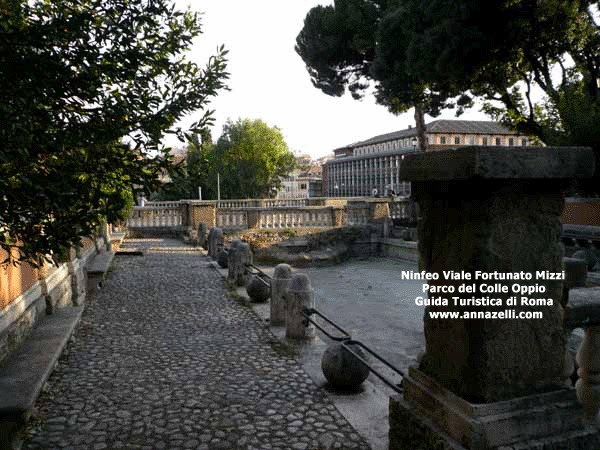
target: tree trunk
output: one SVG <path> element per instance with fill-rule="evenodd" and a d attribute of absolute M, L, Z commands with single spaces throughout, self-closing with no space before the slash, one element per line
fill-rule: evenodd
<path fill-rule="evenodd" d="M 425 132 L 425 128 L 424 113 L 421 104 L 415 104 L 415 112 L 414 116 L 415 118 L 418 144 L 418 149 L 421 153 L 427 151 L 427 145 Z"/>

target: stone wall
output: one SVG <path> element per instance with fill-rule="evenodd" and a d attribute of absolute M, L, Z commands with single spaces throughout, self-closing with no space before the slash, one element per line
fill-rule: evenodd
<path fill-rule="evenodd" d="M 13 272 L 21 269 L 23 273 L 23 279 L 28 282 L 21 285 L 23 289 L 16 295 L 3 297 L 4 306 L 0 311 L 0 364 L 8 358 L 13 351 L 17 349 L 28 336 L 39 321 L 48 314 L 52 314 L 57 308 L 80 305 L 84 302 L 86 294 L 85 289 L 86 276 L 85 271 L 86 264 L 96 253 L 95 246 L 92 241 L 86 240 L 81 243 L 83 247 L 79 253 L 79 257 L 75 257 L 75 252 L 66 258 L 66 262 L 57 266 L 51 265 L 38 270 L 26 265 L 22 265 L 11 269 L 1 268 L 3 277 L 3 290 L 1 291 L 3 296 L 16 292 L 6 288 L 8 273 L 12 282 L 19 278 Z M 36 279 L 32 280 L 25 276 L 33 270 L 36 275 Z M 103 243 L 100 239 L 96 244 L 101 247 Z"/>

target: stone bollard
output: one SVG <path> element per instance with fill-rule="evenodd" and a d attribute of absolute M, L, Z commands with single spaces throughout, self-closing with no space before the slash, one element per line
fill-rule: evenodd
<path fill-rule="evenodd" d="M 231 242 L 230 247 L 228 251 L 227 260 L 228 275 L 227 278 L 230 283 L 235 283 L 236 275 L 236 265 L 239 264 L 239 258 L 238 256 L 239 248 L 242 242 L 241 240 L 235 240 Z"/>
<path fill-rule="evenodd" d="M 207 242 L 207 229 L 206 224 L 202 223 L 199 223 L 197 233 L 197 245 L 201 247 L 206 248 L 208 247 Z"/>
<path fill-rule="evenodd" d="M 239 248 L 239 265 L 238 269 L 236 273 L 236 282 L 238 286 L 247 286 L 249 279 L 249 273 L 247 269 L 247 265 L 253 263 L 253 256 L 252 252 L 248 243 L 242 242 Z"/>
<path fill-rule="evenodd" d="M 297 273 L 292 277 L 286 298 L 286 337 L 294 339 L 311 339 L 315 337 L 315 327 L 311 324 L 304 326 L 305 317 L 301 314 L 304 308 L 314 308 L 314 292 L 308 275 L 301 273 Z"/>
<path fill-rule="evenodd" d="M 228 260 L 228 281 L 238 286 L 246 286 L 249 279 L 249 275 L 247 269 L 247 265 L 253 263 L 253 256 L 248 244 L 238 240 L 233 241 L 229 251 Z"/>
<path fill-rule="evenodd" d="M 586 263 L 588 271 L 591 271 L 594 267 L 596 263 L 596 260 L 592 251 L 588 249 L 583 248 L 573 253 L 572 258 L 582 260 Z"/>
<path fill-rule="evenodd" d="M 206 247 L 208 256 L 212 258 L 212 243 L 214 239 L 214 228 L 210 228 L 207 235 Z"/>
<path fill-rule="evenodd" d="M 214 258 L 217 256 L 215 252 L 216 247 L 215 243 L 216 237 L 216 231 L 217 229 L 218 228 L 214 227 L 209 230 L 207 240 L 207 246 L 208 256 L 212 258 Z"/>
<path fill-rule="evenodd" d="M 392 219 L 389 215 L 384 217 L 383 226 L 383 237 L 386 239 L 392 237 L 392 233 L 393 223 Z"/>
<path fill-rule="evenodd" d="M 215 227 L 210 230 L 208 238 L 208 253 L 211 258 L 216 259 L 220 250 L 224 247 L 223 233 L 221 229 L 217 227 Z"/>
<path fill-rule="evenodd" d="M 286 316 L 286 296 L 290 285 L 292 274 L 292 269 L 290 265 L 286 264 L 280 264 L 275 267 L 273 276 L 271 282 L 271 294 L 270 317 L 270 322 L 272 326 L 283 325 L 285 324 Z"/>

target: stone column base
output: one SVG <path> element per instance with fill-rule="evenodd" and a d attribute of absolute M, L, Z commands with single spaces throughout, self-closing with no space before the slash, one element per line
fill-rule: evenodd
<path fill-rule="evenodd" d="M 397 396 L 390 398 L 390 441 L 389 450 L 421 449 L 426 450 L 592 450 L 600 448 L 600 437 L 597 427 L 582 423 L 583 411 L 576 398 L 574 389 L 566 388 L 551 392 L 492 403 L 472 404 L 455 395 L 416 369 L 411 368 L 403 383 L 405 391 L 403 398 Z"/>

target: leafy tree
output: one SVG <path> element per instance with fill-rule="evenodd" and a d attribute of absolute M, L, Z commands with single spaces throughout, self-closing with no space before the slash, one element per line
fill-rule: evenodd
<path fill-rule="evenodd" d="M 485 2 L 474 0 L 435 0 L 425 3 L 419 0 L 335 0 L 334 5 L 315 7 L 307 14 L 303 28 L 297 38 L 296 50 L 304 60 L 314 85 L 330 95 L 341 95 L 347 87 L 354 96 L 361 97 L 373 81 L 377 101 L 385 105 L 393 112 L 401 112 L 415 104 L 434 117 L 444 108 L 456 107 L 459 114 L 478 99 L 485 100 L 484 111 L 513 128 L 539 138 L 549 144 L 593 145 L 599 156 L 600 114 L 599 92 L 600 66 L 600 29 L 595 14 L 599 2 L 588 0 L 492 0 Z M 536 89 L 547 97 L 541 105 L 534 102 Z"/>
<path fill-rule="evenodd" d="M 112 222 L 124 218 L 126 207 L 131 205 L 134 190 L 142 189 L 148 192 L 157 187 L 157 174 L 168 167 L 168 152 L 158 146 L 165 133 L 170 132 L 184 140 L 188 133 L 172 127 L 184 115 L 204 108 L 203 113 L 191 127 L 195 131 L 211 123 L 211 111 L 205 109 L 209 99 L 226 86 L 226 52 L 221 46 L 203 69 L 186 59 L 185 54 L 201 31 L 199 19 L 195 13 L 178 11 L 169 0 L 75 0 L 45 1 L 8 0 L 0 6 L 0 140 L 0 177 L 3 187 L 0 197 L 0 247 L 12 253 L 14 260 L 38 263 L 49 257 L 56 259 L 66 248 L 78 244 L 81 238 L 92 234 L 101 220 Z"/>
<path fill-rule="evenodd" d="M 214 163 L 211 178 L 209 184 L 216 188 L 218 172 L 220 180 L 220 192 L 222 198 L 258 198 L 271 197 L 281 185 L 281 180 L 295 167 L 295 161 L 293 155 L 289 150 L 279 129 L 269 127 L 261 120 L 240 119 L 236 122 L 228 121 L 223 128 L 223 132 L 216 144 L 214 150 Z"/>
<path fill-rule="evenodd" d="M 203 199 L 216 198 L 216 189 L 209 184 L 210 175 L 212 164 L 214 143 L 213 145 L 211 134 L 207 128 L 200 131 L 200 133 L 191 135 L 189 139 L 185 159 L 171 169 L 170 174 L 170 181 L 161 185 L 157 192 L 153 193 L 150 199 L 158 201 L 164 201 L 186 199 L 193 199 L 198 197 L 198 187 L 202 190 Z M 214 189 L 214 196 L 212 192 Z"/>

